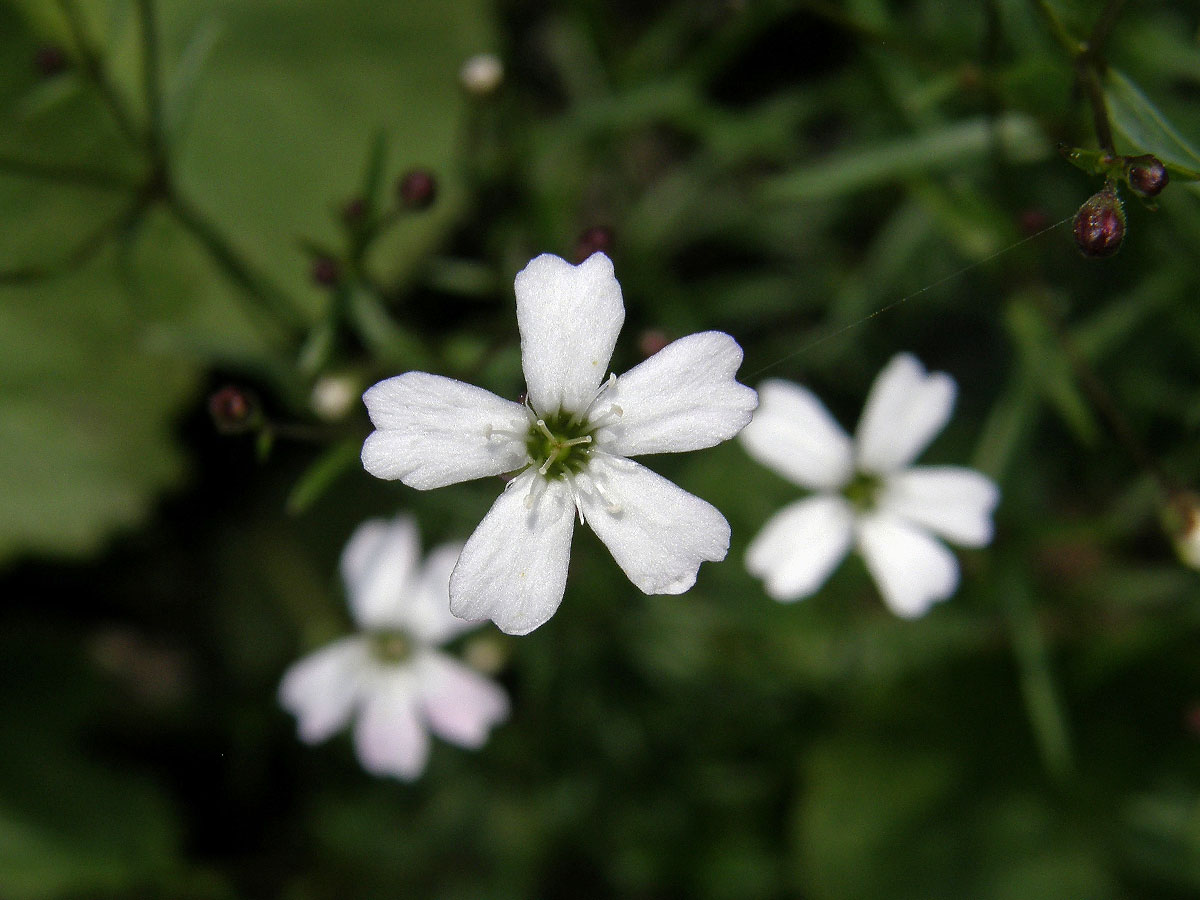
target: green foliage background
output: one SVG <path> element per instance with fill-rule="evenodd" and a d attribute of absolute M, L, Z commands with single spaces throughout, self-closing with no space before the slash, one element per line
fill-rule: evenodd
<path fill-rule="evenodd" d="M 671 3 L 438 0 L 267 3 L 2 0 L 0 7 L 0 509 L 0 898 L 240 897 L 1007 898 L 1186 898 L 1200 893 L 1200 585 L 1170 549 L 1158 481 L 1118 440 L 1077 372 L 1085 360 L 1149 455 L 1182 486 L 1200 486 L 1200 195 L 1176 178 L 1153 211 L 1130 199 L 1125 247 L 1109 261 L 1081 259 L 1063 222 L 1101 183 L 1060 159 L 1055 142 L 1094 148 L 1089 109 L 1072 94 L 1073 66 L 1033 2 L 703 0 Z M 859 562 L 847 562 L 818 595 L 796 606 L 772 603 L 740 565 L 749 538 L 796 491 L 730 445 L 650 465 L 722 509 L 734 529 L 730 555 L 683 597 L 641 597 L 589 531 L 577 533 L 565 603 L 552 621 L 524 639 L 481 630 L 458 649 L 497 661 L 514 713 L 479 753 L 440 744 L 416 785 L 371 779 L 357 765 L 347 737 L 306 749 L 274 696 L 287 664 L 349 627 L 334 569 L 343 542 L 364 517 L 414 510 L 428 543 L 467 536 L 496 494 L 494 482 L 419 493 L 363 474 L 354 453 L 370 427 L 359 404 L 333 424 L 317 418 L 308 397 L 320 376 L 348 377 L 357 389 L 411 367 L 461 377 L 509 397 L 522 390 L 511 278 L 544 250 L 573 258 L 584 229 L 609 226 L 629 317 L 612 368 L 635 365 L 643 338 L 723 328 L 745 346 L 744 381 L 782 375 L 810 385 L 850 428 L 876 371 L 903 349 L 959 381 L 957 416 L 924 459 L 976 465 L 1003 486 L 994 546 L 960 555 L 965 577 L 956 597 L 913 623 L 889 615 Z M 1120 153 L 1153 152 L 1180 168 L 1200 168 L 1200 22 L 1190 2 L 1128 4 L 1102 49 L 1111 68 L 1103 83 Z M 340 219 L 343 202 L 360 195 L 373 215 L 394 208 L 393 180 L 417 165 L 437 174 L 438 200 L 368 242 Z M 261 398 L 270 436 L 216 434 L 205 398 L 229 382 Z M 507 80 L 494 97 L 467 97 L 456 80 L 462 60 L 484 50 L 504 58 Z M 1066 31 L 1083 38 L 1101 10 L 1087 0 L 1054 0 Z M 311 282 L 312 258 L 341 256 L 343 281 L 331 290 Z M 47 77 L 32 62 L 47 45 L 66 51 L 67 72 Z M 89 76 L 88 58 L 99 59 L 109 96 Z"/>

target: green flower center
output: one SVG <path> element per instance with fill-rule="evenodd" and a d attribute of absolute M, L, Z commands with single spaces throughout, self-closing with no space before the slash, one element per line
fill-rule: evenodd
<path fill-rule="evenodd" d="M 867 473 L 859 472 L 853 478 L 843 491 L 845 497 L 859 512 L 866 512 L 874 509 L 877 504 L 879 494 L 883 484 L 882 479 L 878 476 Z"/>
<path fill-rule="evenodd" d="M 412 643 L 408 635 L 400 631 L 377 631 L 369 635 L 369 642 L 372 655 L 380 662 L 387 664 L 396 664 L 404 662 L 410 657 L 413 648 Z"/>
<path fill-rule="evenodd" d="M 527 450 L 540 474 L 549 479 L 577 473 L 585 467 L 592 449 L 592 427 L 568 413 L 559 411 L 551 415 L 539 418 L 531 424 L 526 441 Z"/>

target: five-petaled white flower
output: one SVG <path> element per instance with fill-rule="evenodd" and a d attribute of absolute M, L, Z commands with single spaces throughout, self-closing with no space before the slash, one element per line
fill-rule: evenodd
<path fill-rule="evenodd" d="M 435 548 L 422 566 L 416 525 L 410 517 L 400 516 L 391 521 L 371 520 L 358 527 L 342 554 L 341 570 L 353 616 L 362 633 L 338 640 L 302 659 L 288 669 L 279 688 L 280 703 L 297 717 L 301 740 L 318 744 L 343 728 L 358 713 L 353 732 L 358 759 L 369 772 L 412 780 L 423 771 L 429 751 L 428 731 L 462 747 L 479 748 L 493 726 L 507 718 L 509 703 L 504 691 L 488 679 L 435 648 L 474 625 L 449 614 L 447 589 L 451 570 L 462 544 L 446 544 Z"/>
<path fill-rule="evenodd" d="M 811 391 L 787 381 L 771 379 L 760 386 L 761 406 L 740 437 L 751 456 L 786 478 L 816 493 L 783 508 L 767 522 L 748 548 L 746 564 L 752 575 L 763 578 L 768 595 L 785 602 L 813 594 L 855 544 L 889 607 L 899 616 L 916 617 L 953 593 L 959 578 L 956 558 L 932 533 L 966 547 L 988 545 L 992 536 L 991 515 L 1000 497 L 994 482 L 975 470 L 952 466 L 913 467 L 912 462 L 945 425 L 953 407 L 956 385 L 946 373 L 928 373 L 912 355 L 899 354 L 881 371 L 869 393 L 855 439 L 849 438 Z"/>
<path fill-rule="evenodd" d="M 575 514 L 593 529 L 634 584 L 647 594 L 678 594 L 693 586 L 701 561 L 720 561 L 727 553 L 730 531 L 726 520 L 714 507 L 626 457 L 706 448 L 732 437 L 747 424 L 758 401 L 755 392 L 734 379 L 743 351 L 728 334 L 707 331 L 681 338 L 619 377 L 604 377 L 624 318 L 622 294 L 609 258 L 598 252 L 576 267 L 548 253 L 532 260 L 515 278 L 515 293 L 527 400 L 520 404 L 453 379 L 414 371 L 379 382 L 363 398 L 376 429 L 363 444 L 362 461 L 368 473 L 424 490 L 490 475 L 516 473 L 466 544 L 450 581 L 450 610 L 466 619 L 490 618 L 508 634 L 527 634 L 553 616 L 564 594 Z"/>

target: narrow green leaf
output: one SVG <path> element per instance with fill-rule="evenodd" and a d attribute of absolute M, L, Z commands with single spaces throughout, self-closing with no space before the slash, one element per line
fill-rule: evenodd
<path fill-rule="evenodd" d="M 173 143 L 180 140 L 187 127 L 195 102 L 196 92 L 220 39 L 222 31 L 221 25 L 215 20 L 210 19 L 203 22 L 194 30 L 178 60 L 165 88 L 163 102 L 163 116 L 168 143 Z"/>
<path fill-rule="evenodd" d="M 361 441 L 357 438 L 350 438 L 335 445 L 324 452 L 308 469 L 297 482 L 289 494 L 286 506 L 288 512 L 293 515 L 303 514 L 332 487 L 337 480 L 357 466 L 361 449 Z"/>
<path fill-rule="evenodd" d="M 1168 166 L 1172 175 L 1184 178 L 1200 178 L 1200 153 L 1179 132 L 1163 113 L 1159 111 L 1133 82 L 1117 70 L 1109 69 L 1105 81 L 1106 98 L 1112 124 L 1137 150 L 1154 154 Z"/>

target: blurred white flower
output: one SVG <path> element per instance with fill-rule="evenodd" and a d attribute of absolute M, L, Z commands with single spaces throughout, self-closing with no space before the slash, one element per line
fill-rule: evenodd
<path fill-rule="evenodd" d="M 503 64 L 496 55 L 488 53 L 482 53 L 470 57 L 463 63 L 459 75 L 462 86 L 470 95 L 482 97 L 490 95 L 499 87 L 503 80 L 504 74 Z"/>
<path fill-rule="evenodd" d="M 733 379 L 743 353 L 731 336 L 718 332 L 697 333 L 675 341 L 622 376 L 604 377 L 624 316 L 622 295 L 609 258 L 598 252 L 576 267 L 549 253 L 535 258 L 516 276 L 515 293 L 528 400 L 523 405 L 455 380 L 422 372 L 409 372 L 378 383 L 363 396 L 376 429 L 364 443 L 362 462 L 369 473 L 424 490 L 491 475 L 517 472 L 467 543 L 450 580 L 451 611 L 467 619 L 490 618 L 508 634 L 527 634 L 553 616 L 564 594 L 575 514 L 593 529 L 634 584 L 647 594 L 678 594 L 693 586 L 701 562 L 723 560 L 728 550 L 729 525 L 714 507 L 627 458 L 632 455 L 696 450 L 727 440 L 747 424 L 758 401 L 754 391 Z"/>
<path fill-rule="evenodd" d="M 411 517 L 400 516 L 391 521 L 371 520 L 358 527 L 342 554 L 341 567 L 352 615 L 362 633 L 341 639 L 301 659 L 286 671 L 279 690 L 280 703 L 298 718 L 299 737 L 308 744 L 322 742 L 354 720 L 354 740 L 359 761 L 369 772 L 412 780 L 422 773 L 429 753 L 429 731 L 448 741 L 467 748 L 482 747 L 492 727 L 507 717 L 509 706 L 505 692 L 493 682 L 435 648 L 475 625 L 449 614 L 447 588 L 451 571 L 462 545 L 442 544 L 421 564 L 418 531 Z"/>
<path fill-rule="evenodd" d="M 959 575 L 956 558 L 934 535 L 963 546 L 980 547 L 990 543 L 993 531 L 991 517 L 1000 495 L 994 482 L 975 470 L 951 466 L 914 467 L 912 462 L 948 422 L 955 398 L 955 383 L 946 373 L 927 373 L 915 357 L 900 353 L 880 372 L 870 392 L 854 439 L 850 439 L 811 391 L 787 381 L 771 380 L 760 386 L 761 406 L 740 437 L 751 457 L 814 494 L 785 507 L 770 519 L 748 548 L 746 563 L 751 574 L 765 579 L 766 593 L 780 601 L 796 600 L 814 593 L 853 546 L 858 549 L 892 612 L 914 618 L 955 591 Z"/>
<path fill-rule="evenodd" d="M 327 421 L 336 421 L 345 417 L 361 388 L 361 384 L 350 375 L 325 375 L 316 380 L 312 390 L 310 400 L 314 412 L 321 418 Z"/>

